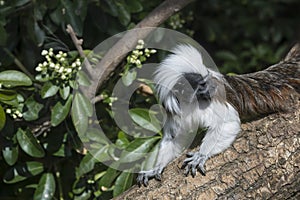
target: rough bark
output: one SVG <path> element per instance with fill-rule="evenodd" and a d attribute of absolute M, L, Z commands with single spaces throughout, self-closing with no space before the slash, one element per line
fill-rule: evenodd
<path fill-rule="evenodd" d="M 136 200 L 141 199 L 199 199 L 203 200 L 220 199 L 300 199 L 300 102 L 298 96 L 298 100 L 287 113 L 276 113 L 254 121 L 242 124 L 242 130 L 238 137 L 231 147 L 222 153 L 209 159 L 206 164 L 207 175 L 203 177 L 199 172 L 194 179 L 192 176 L 185 177 L 182 170 L 180 168 L 185 156 L 182 156 L 167 166 L 162 176 L 162 181 L 151 180 L 148 187 L 142 187 L 134 186 L 116 199 L 132 199 Z M 299 44 L 293 48 L 285 59 L 295 56 L 299 56 Z"/>
<path fill-rule="evenodd" d="M 168 166 L 163 173 L 163 178 L 161 182 L 151 180 L 147 188 L 135 186 L 116 199 L 131 199 L 135 200 L 142 199 L 213 199 L 286 199 L 290 198 L 295 199 L 300 199 L 300 122 L 299 118 L 300 112 L 300 102 L 295 107 L 294 112 L 281 114 L 274 114 L 259 120 L 241 125 L 243 130 L 232 146 L 223 153 L 212 158 L 206 163 L 207 175 L 203 176 L 198 173 L 194 179 L 191 176 L 185 177 L 180 167 L 185 156 L 180 157 Z"/>

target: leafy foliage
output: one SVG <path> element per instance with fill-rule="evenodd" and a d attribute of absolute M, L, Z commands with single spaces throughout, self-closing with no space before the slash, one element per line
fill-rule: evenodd
<path fill-rule="evenodd" d="M 89 56 L 92 64 L 100 60 L 102 56 L 89 54 L 91 49 L 97 44 L 110 36 L 133 27 L 162 1 L 130 0 L 55 0 L 51 1 L 3 0 L 0 4 L 0 61 L 1 65 L 0 80 L 0 142 L 2 149 L 0 172 L 0 189 L 0 198 L 45 199 L 59 198 L 64 199 L 108 199 L 123 192 L 134 183 L 134 175 L 130 171 L 122 172 L 106 166 L 99 161 L 117 160 L 116 164 L 121 165 L 137 161 L 147 152 L 152 151 L 144 164 L 146 168 L 151 166 L 158 150 L 158 142 L 161 137 L 161 122 L 150 108 L 156 101 L 152 94 L 143 95 L 138 91 L 134 93 L 130 101 L 129 115 L 135 124 L 155 134 L 153 137 L 141 137 L 140 129 L 136 129 L 136 136 L 128 135 L 115 124 L 111 106 L 117 100 L 112 94 L 113 86 L 121 76 L 124 86 L 129 86 L 136 80 L 137 72 L 135 67 L 140 68 L 147 59 L 157 59 L 163 56 L 163 52 L 157 52 L 153 49 L 144 49 L 143 41 L 139 41 L 136 50 L 130 53 L 124 61 L 122 71 L 117 71 L 114 75 L 98 93 L 102 100 L 93 107 L 89 99 L 77 88 L 90 85 L 89 76 L 80 70 L 82 60 L 74 49 L 72 42 L 65 30 L 66 24 L 71 24 L 77 35 L 84 39 L 84 53 Z M 258 70 L 266 64 L 277 62 L 285 52 L 295 37 L 300 16 L 298 12 L 300 4 L 297 0 L 284 1 L 280 0 L 265 1 L 255 0 L 232 1 L 210 0 L 205 3 L 197 0 L 185 9 L 171 17 L 163 26 L 183 32 L 192 36 L 208 49 L 223 72 L 241 73 Z M 138 80 L 143 84 L 152 87 L 151 82 L 147 80 Z M 82 142 L 90 144 L 89 151 L 83 146 Z M 103 132 L 92 126 L 101 124 Z M 85 135 L 86 141 L 81 141 L 79 135 Z M 98 118 L 92 118 L 94 108 Z M 119 149 L 115 151 L 112 146 Z"/>

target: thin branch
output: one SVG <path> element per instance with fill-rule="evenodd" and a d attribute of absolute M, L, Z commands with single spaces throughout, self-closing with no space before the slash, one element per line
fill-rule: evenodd
<path fill-rule="evenodd" d="M 95 68 L 87 67 L 86 68 L 90 75 L 91 74 L 92 85 L 89 87 L 88 91 L 85 91 L 86 97 L 93 98 L 95 94 L 98 89 L 115 69 L 119 64 L 125 57 L 127 52 L 134 47 L 139 39 L 144 39 L 150 32 L 155 29 L 148 29 L 148 30 L 136 32 L 135 31 L 126 33 L 105 55 L 101 61 Z M 194 0 L 166 0 L 155 9 L 151 13 L 135 26 L 135 28 L 156 27 L 163 23 L 164 21 L 168 19 L 171 15 L 180 10 L 188 4 Z M 100 75 L 100 79 L 96 76 Z"/>
<path fill-rule="evenodd" d="M 68 24 L 66 30 L 70 36 L 80 56 L 80 57 L 85 58 L 86 58 L 85 54 L 84 54 L 82 46 L 83 42 L 83 39 L 78 39 L 74 30 L 70 24 Z M 88 60 L 86 59 L 84 59 L 84 64 L 87 68 L 91 68 L 91 66 Z"/>
<path fill-rule="evenodd" d="M 70 36 L 76 48 L 79 53 L 79 54 L 83 59 L 85 56 L 85 55 L 83 51 L 82 44 L 83 44 L 83 40 L 82 39 L 78 39 L 71 25 L 69 24 L 68 23 L 66 30 L 67 32 Z"/>
<path fill-rule="evenodd" d="M 34 77 L 26 68 L 17 57 L 12 54 L 7 48 L 4 48 L 5 53 L 14 60 L 14 62 L 20 70 L 24 72 L 25 74 L 29 76 L 31 80 L 34 80 Z"/>

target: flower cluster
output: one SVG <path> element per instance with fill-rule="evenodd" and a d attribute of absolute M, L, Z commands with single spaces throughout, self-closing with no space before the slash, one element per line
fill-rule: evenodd
<path fill-rule="evenodd" d="M 18 118 L 22 118 L 23 116 L 24 115 L 20 112 L 22 111 L 20 111 L 16 108 L 6 108 L 5 110 L 7 114 L 14 118 L 14 119 Z"/>
<path fill-rule="evenodd" d="M 181 14 L 183 13 L 178 13 L 170 17 L 169 21 L 168 19 L 168 24 L 172 29 L 176 30 L 180 29 L 184 28 L 186 30 L 185 31 L 188 35 L 192 36 L 194 33 L 194 31 L 190 29 L 185 28 L 183 26 L 189 22 L 193 21 L 194 17 L 193 16 L 193 12 L 191 11 L 186 15 Z"/>
<path fill-rule="evenodd" d="M 155 49 L 151 49 L 145 48 L 144 50 L 144 41 L 142 40 L 138 40 L 138 44 L 129 56 L 127 56 L 127 63 L 130 64 L 131 64 L 139 68 L 142 66 L 142 62 L 146 61 L 147 57 L 150 57 L 150 55 L 156 53 L 156 51 Z"/>
<path fill-rule="evenodd" d="M 81 71 L 81 64 L 82 64 L 79 58 L 75 59 L 76 60 L 71 63 L 70 63 L 68 58 L 68 54 L 61 51 L 60 51 L 56 54 L 54 54 L 53 50 L 51 47 L 48 51 L 44 49 L 41 53 L 41 55 L 45 57 L 46 61 L 42 62 L 44 63 L 39 63 L 35 70 L 40 73 L 36 76 L 36 79 L 43 82 L 51 80 L 56 80 L 56 81 L 65 83 L 74 78 L 76 74 L 80 69 Z"/>

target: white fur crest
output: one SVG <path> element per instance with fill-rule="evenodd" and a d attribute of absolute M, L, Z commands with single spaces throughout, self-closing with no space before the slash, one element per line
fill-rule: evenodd
<path fill-rule="evenodd" d="M 174 86 L 182 76 L 186 73 L 196 73 L 202 75 L 203 78 L 210 72 L 213 76 L 217 76 L 217 73 L 211 70 L 207 69 L 203 62 L 202 56 L 200 52 L 195 48 L 189 45 L 184 44 L 178 46 L 173 50 L 173 54 L 169 55 L 159 66 L 155 73 L 154 81 L 157 85 L 156 89 L 160 100 L 165 104 L 166 109 L 172 112 L 177 113 L 180 111 L 179 106 L 175 97 L 169 94 Z"/>

